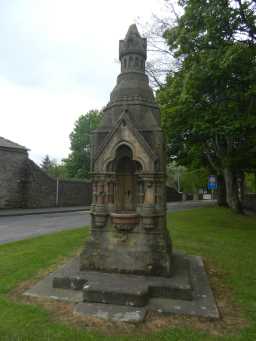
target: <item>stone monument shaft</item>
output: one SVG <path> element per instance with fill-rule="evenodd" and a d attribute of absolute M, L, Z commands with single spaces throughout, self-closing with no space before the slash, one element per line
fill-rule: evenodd
<path fill-rule="evenodd" d="M 92 141 L 92 165 L 93 199 L 91 210 L 92 221 L 91 226 L 91 237 L 88 241 L 80 257 L 80 269 L 100 271 L 149 275 L 170 276 L 172 272 L 172 251 L 171 242 L 166 225 L 165 171 L 166 173 L 165 148 L 163 135 L 160 125 L 160 113 L 145 73 L 145 66 L 147 50 L 147 40 L 141 37 L 135 25 L 131 25 L 124 40 L 119 41 L 119 57 L 121 64 L 121 72 L 117 79 L 117 84 L 110 95 L 110 101 L 105 108 L 100 126 L 93 132 Z"/>

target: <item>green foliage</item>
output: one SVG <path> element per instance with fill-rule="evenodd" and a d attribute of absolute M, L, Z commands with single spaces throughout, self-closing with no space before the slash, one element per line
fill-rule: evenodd
<path fill-rule="evenodd" d="M 199 169 L 189 170 L 187 169 L 181 176 L 180 181 L 181 185 L 181 189 L 183 192 L 194 193 L 198 193 L 199 189 L 207 189 L 208 176 L 209 174 L 207 170 L 203 169 Z"/>
<path fill-rule="evenodd" d="M 46 155 L 43 159 L 40 165 L 41 168 L 46 172 L 48 172 L 51 167 L 53 163 L 49 156 L 50 155 Z"/>
<path fill-rule="evenodd" d="M 70 135 L 71 147 L 70 146 L 71 152 L 67 159 L 63 160 L 66 171 L 67 176 L 70 178 L 75 178 L 79 179 L 88 178 L 90 169 L 90 137 L 91 133 L 99 124 L 100 120 L 103 114 L 97 110 L 92 110 L 85 114 L 86 115 L 81 115 L 75 123 L 74 129 Z"/>
<path fill-rule="evenodd" d="M 181 162 L 189 164 L 199 161 L 199 164 L 211 160 L 211 166 L 218 168 L 228 165 L 235 167 L 241 167 L 248 168 L 253 167 L 255 152 L 256 132 L 256 88 L 254 84 L 256 68 L 255 60 L 252 50 L 248 50 L 244 46 L 232 45 L 222 49 L 199 53 L 197 57 L 185 61 L 181 69 L 173 75 L 168 77 L 166 86 L 159 91 L 158 96 L 162 111 L 163 124 L 169 138 L 171 154 L 177 156 Z"/>
<path fill-rule="evenodd" d="M 206 167 L 216 174 L 225 174 L 229 179 L 230 186 L 226 186 L 228 203 L 233 207 L 238 208 L 238 192 L 236 184 L 238 178 L 243 171 L 256 169 L 256 61 L 255 28 L 254 24 L 256 17 L 250 1 L 209 0 L 184 0 L 179 2 L 184 7 L 184 13 L 179 19 L 176 26 L 166 30 L 164 36 L 169 47 L 179 61 L 180 65 L 177 71 L 169 73 L 165 84 L 157 93 L 157 98 L 161 108 L 163 126 L 168 139 L 170 157 L 175 157 L 180 164 L 194 168 Z"/>
<path fill-rule="evenodd" d="M 55 160 L 53 160 L 53 164 L 48 171 L 48 174 L 56 178 L 65 179 L 69 178 L 68 177 L 67 173 L 66 168 L 63 162 L 59 163 Z"/>
<path fill-rule="evenodd" d="M 67 158 L 63 160 L 60 164 L 54 159 L 50 159 L 48 155 L 45 156 L 41 164 L 41 168 L 49 175 L 54 177 L 63 178 L 75 178 L 79 179 L 88 178 L 90 169 L 90 137 L 91 133 L 99 124 L 100 120 L 102 116 L 102 113 L 96 110 L 91 110 L 84 115 L 81 115 L 75 123 L 74 129 L 70 135 L 71 148 L 71 152 Z"/>
<path fill-rule="evenodd" d="M 177 189 L 175 190 L 179 191 L 181 190 L 180 185 L 180 178 L 182 174 L 186 171 L 186 167 L 178 165 L 175 161 L 172 161 L 168 163 L 167 168 L 167 185 L 171 187 Z"/>
<path fill-rule="evenodd" d="M 247 192 L 252 193 L 256 193 L 256 173 L 246 173 L 245 176 L 245 187 Z"/>
<path fill-rule="evenodd" d="M 168 164 L 167 169 L 167 182 L 168 186 L 172 187 L 179 191 L 183 192 L 192 193 L 198 193 L 199 189 L 207 189 L 208 176 L 209 174 L 208 170 L 203 168 L 197 169 L 189 169 L 183 166 L 178 165 L 174 160 Z"/>
<path fill-rule="evenodd" d="M 49 175 L 53 177 L 65 179 L 63 178 L 67 178 L 66 169 L 65 165 L 62 163 L 58 163 L 56 159 L 50 159 L 50 158 L 47 154 L 42 161 L 41 166 L 42 169 Z"/>

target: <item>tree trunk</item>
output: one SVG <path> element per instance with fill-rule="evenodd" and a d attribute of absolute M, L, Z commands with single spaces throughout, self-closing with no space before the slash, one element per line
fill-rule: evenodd
<path fill-rule="evenodd" d="M 234 212 L 239 213 L 243 213 L 241 202 L 239 198 L 239 192 L 238 187 L 237 176 L 236 172 L 229 168 L 225 168 L 224 171 L 224 175 L 226 190 L 226 197 L 228 205 Z"/>
<path fill-rule="evenodd" d="M 217 177 L 218 188 L 217 191 L 217 200 L 218 206 L 225 207 L 227 207 L 228 206 L 226 196 L 226 189 L 224 176 L 221 174 L 220 173 Z"/>

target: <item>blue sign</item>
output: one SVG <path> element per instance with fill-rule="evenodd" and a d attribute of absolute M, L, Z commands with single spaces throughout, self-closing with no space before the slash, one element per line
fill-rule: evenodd
<path fill-rule="evenodd" d="M 217 177 L 214 175 L 210 175 L 208 178 L 208 189 L 211 190 L 216 190 L 217 188 Z"/>

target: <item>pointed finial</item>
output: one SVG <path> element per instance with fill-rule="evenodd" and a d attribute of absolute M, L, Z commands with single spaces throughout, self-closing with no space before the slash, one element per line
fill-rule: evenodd
<path fill-rule="evenodd" d="M 129 39 L 127 38 L 134 36 L 141 38 L 141 37 L 137 28 L 136 24 L 132 24 L 132 26 L 131 24 L 126 35 L 125 39 Z"/>
<path fill-rule="evenodd" d="M 121 60 L 122 57 L 128 54 L 132 54 L 139 55 L 145 58 L 146 59 L 147 42 L 146 38 L 142 38 L 137 28 L 136 24 L 132 24 L 129 28 L 124 40 L 120 40 L 119 45 L 119 59 Z"/>

